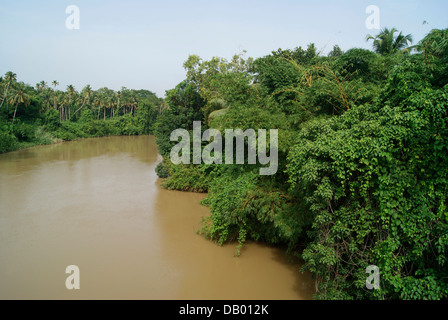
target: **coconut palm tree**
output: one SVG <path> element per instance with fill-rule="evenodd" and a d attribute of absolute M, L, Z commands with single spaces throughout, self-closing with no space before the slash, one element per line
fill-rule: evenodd
<path fill-rule="evenodd" d="M 373 40 L 373 48 L 375 52 L 382 55 L 386 55 L 393 54 L 399 52 L 408 52 L 408 46 L 412 43 L 413 39 L 411 33 L 405 36 L 401 31 L 397 36 L 398 30 L 395 28 L 389 29 L 385 27 L 377 36 L 367 35 L 366 40 L 367 41 Z"/>
<path fill-rule="evenodd" d="M 52 89 L 48 87 L 47 89 L 42 92 L 43 101 L 42 102 L 42 110 L 45 111 L 49 110 L 51 107 L 52 101 L 53 89 Z"/>
<path fill-rule="evenodd" d="M 134 90 L 130 90 L 129 102 L 129 106 L 131 107 L 130 111 L 134 116 L 135 108 L 137 107 L 138 103 L 138 101 L 136 93 Z"/>
<path fill-rule="evenodd" d="M 15 120 L 18 104 L 23 104 L 26 108 L 30 103 L 30 99 L 28 95 L 25 91 L 25 87 L 23 84 L 19 84 L 18 86 L 13 93 L 9 101 L 9 103 L 15 107 L 12 123 L 13 125 Z"/>
<path fill-rule="evenodd" d="M 74 114 L 75 114 L 82 109 L 87 102 L 90 102 L 90 98 L 91 98 L 93 92 L 91 87 L 90 85 L 86 85 L 83 89 L 81 93 L 83 98 L 83 101 L 81 107 L 76 110 Z"/>
<path fill-rule="evenodd" d="M 42 81 L 36 84 L 36 88 L 38 91 L 42 91 L 46 89 L 47 87 L 47 83 L 44 81 Z"/>
<path fill-rule="evenodd" d="M 70 111 L 71 105 L 73 101 L 73 99 L 76 93 L 76 91 L 73 85 L 68 85 L 67 88 L 68 103 L 67 106 L 66 119 L 70 119 Z M 68 112 L 68 116 L 67 114 Z"/>
<path fill-rule="evenodd" d="M 53 96 L 54 102 L 54 109 L 57 109 L 56 104 L 56 88 L 59 84 L 60 83 L 56 80 L 54 80 L 53 79 L 52 84 L 54 88 Z"/>
<path fill-rule="evenodd" d="M 17 75 L 14 73 L 10 71 L 5 74 L 5 79 L 7 82 L 7 86 L 6 86 L 2 101 L 1 105 L 0 103 L 0 108 L 1 108 L 7 96 L 8 90 L 10 86 L 11 83 L 16 81 L 17 79 Z"/>
<path fill-rule="evenodd" d="M 104 104 L 103 102 L 103 98 L 99 93 L 95 98 L 94 103 L 97 107 L 98 105 L 97 120 L 99 120 L 100 112 L 100 111 Z"/>
<path fill-rule="evenodd" d="M 40 81 L 42 82 L 37 83 L 35 87 L 37 89 L 38 93 L 42 100 L 42 111 L 43 111 L 50 108 L 49 107 L 51 103 L 51 92 L 50 92 L 52 89 L 48 87 L 47 83 L 44 81 Z"/>
<path fill-rule="evenodd" d="M 116 94 L 117 102 L 117 112 L 119 112 L 120 106 L 120 100 L 122 97 L 122 95 L 120 91 L 119 90 Z M 115 111 L 113 111 L 113 115 L 115 115 Z"/>
<path fill-rule="evenodd" d="M 107 103 L 107 107 L 109 110 L 109 118 L 112 119 L 112 115 L 114 108 L 114 101 L 113 96 L 112 96 L 108 98 Z"/>

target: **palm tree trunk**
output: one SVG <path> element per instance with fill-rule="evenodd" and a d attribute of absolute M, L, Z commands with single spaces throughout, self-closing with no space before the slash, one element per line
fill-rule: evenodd
<path fill-rule="evenodd" d="M 8 84 L 7 88 L 6 88 L 4 96 L 2 102 L 0 106 L 0 110 L 6 98 L 10 83 L 10 82 L 9 80 Z"/>
<path fill-rule="evenodd" d="M 75 116 L 76 114 L 76 113 L 82 109 L 84 105 L 81 106 L 81 107 L 77 109 L 74 113 Z"/>
<path fill-rule="evenodd" d="M 75 111 L 74 115 L 76 115 L 77 112 L 82 109 L 87 101 L 87 98 L 85 98 L 80 108 L 79 108 Z"/>
<path fill-rule="evenodd" d="M 16 104 L 14 113 L 12 123 L 14 126 L 14 120 L 15 120 L 17 108 L 18 104 Z"/>

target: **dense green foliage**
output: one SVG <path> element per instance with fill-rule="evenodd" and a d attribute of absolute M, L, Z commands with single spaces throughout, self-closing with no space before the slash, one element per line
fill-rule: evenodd
<path fill-rule="evenodd" d="M 299 255 L 305 262 L 303 269 L 311 271 L 318 287 L 316 298 L 327 299 L 448 299 L 448 293 L 448 157 L 448 30 L 433 30 L 415 47 L 408 47 L 413 37 L 387 29 L 373 38 L 375 52 L 356 48 L 343 52 L 336 46 L 328 56 L 320 56 L 313 44 L 306 49 L 278 50 L 267 56 L 254 60 L 237 54 L 230 62 L 219 57 L 206 61 L 192 55 L 186 62 L 187 79 L 169 93 L 166 108 L 160 117 L 155 129 L 161 154 L 166 158 L 162 165 L 166 178 L 165 184 L 168 188 L 209 192 L 203 204 L 210 207 L 211 215 L 204 218 L 201 233 L 220 244 L 237 241 L 237 255 L 247 239 L 285 246 L 290 253 Z M 279 170 L 274 176 L 261 176 L 258 172 L 260 165 L 249 164 L 239 165 L 173 165 L 168 158 L 172 146 L 177 143 L 169 140 L 170 131 L 179 128 L 191 130 L 192 120 L 202 121 L 205 128 L 279 129 Z M 381 283 L 379 290 L 367 290 L 366 285 L 366 268 L 370 265 L 379 266 Z"/>
<path fill-rule="evenodd" d="M 415 46 L 409 47 L 413 39 L 392 28 L 366 38 L 373 41 L 374 52 L 356 47 L 344 52 L 337 46 L 326 56 L 322 56 L 312 43 L 306 48 L 280 49 L 255 60 L 238 53 L 231 60 L 215 57 L 206 62 L 194 54 L 185 61 L 186 79 L 166 93 L 166 100 L 158 99 L 151 91 L 122 89 L 118 93 L 105 87 L 95 91 L 88 86 L 78 93 L 72 85 L 64 92 L 56 90 L 58 83 L 53 81 L 53 89 L 43 81 L 34 88 L 19 81 L 14 73 L 9 72 L 0 79 L 0 153 L 38 144 L 48 144 L 60 140 L 116 135 L 154 134 L 163 160 L 155 169 L 167 189 L 208 193 L 202 203 L 210 208 L 211 214 L 204 218 L 200 233 L 219 244 L 235 242 L 237 256 L 247 240 L 253 240 L 284 247 L 291 254 L 304 259 L 303 269 L 311 272 L 316 281 L 316 299 L 448 299 L 448 30 L 433 30 Z M 275 175 L 259 175 L 260 164 L 249 164 L 247 152 L 243 164 L 173 164 L 168 156 L 178 141 L 171 141 L 170 135 L 174 129 L 186 129 L 192 135 L 193 121 L 202 121 L 201 130 L 218 129 L 225 141 L 225 129 L 278 129 L 278 169 Z M 372 265 L 379 267 L 381 281 L 379 289 L 366 289 L 366 268 Z M 246 150 L 253 146 L 245 139 Z M 275 149 L 267 142 L 268 152 Z"/>
<path fill-rule="evenodd" d="M 94 92 L 88 84 L 79 94 L 72 85 L 67 86 L 67 90 L 63 92 L 56 89 L 58 82 L 53 80 L 53 88 L 43 81 L 37 84 L 35 88 L 17 80 L 17 75 L 12 72 L 7 72 L 0 80 L 0 153 L 40 144 L 49 144 L 58 141 L 69 141 L 79 138 L 96 137 L 112 135 L 127 135 L 152 134 L 154 130 L 154 124 L 161 111 L 163 100 L 156 97 L 155 93 L 145 90 L 131 90 L 124 87 L 117 92 L 104 87 Z"/>

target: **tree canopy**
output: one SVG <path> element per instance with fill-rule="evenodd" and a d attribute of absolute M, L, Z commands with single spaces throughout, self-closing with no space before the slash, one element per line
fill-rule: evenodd
<path fill-rule="evenodd" d="M 8 72 L 0 80 L 0 152 L 62 140 L 110 135 L 154 134 L 163 160 L 155 169 L 167 189 L 208 193 L 202 203 L 210 208 L 210 215 L 203 218 L 199 233 L 219 244 L 234 243 L 236 256 L 249 239 L 285 248 L 289 255 L 299 257 L 305 262 L 301 271 L 309 271 L 316 280 L 316 299 L 444 299 L 448 298 L 448 45 L 448 29 L 434 29 L 413 47 L 413 36 L 387 28 L 375 36 L 369 35 L 365 38 L 373 43 L 373 51 L 359 48 L 344 50 L 337 46 L 325 57 L 310 43 L 307 48 L 279 49 L 254 60 L 241 51 L 230 59 L 216 57 L 206 60 L 192 54 L 184 63 L 185 79 L 167 92 L 163 100 L 150 91 L 122 88 L 117 91 L 107 88 L 94 89 L 89 85 L 79 89 L 70 84 L 62 92 L 57 81 L 41 81 L 34 86 L 19 82 L 16 73 Z M 176 142 L 169 138 L 174 129 L 185 129 L 192 135 L 194 121 L 202 121 L 201 130 L 216 129 L 225 136 L 225 129 L 278 129 L 278 145 L 274 146 L 268 141 L 262 145 L 268 151 L 278 150 L 278 169 L 276 175 L 259 175 L 260 163 L 250 162 L 246 152 L 243 164 L 172 164 L 169 155 Z M 373 289 L 366 287 L 367 269 L 376 265 L 380 274 L 380 286 Z M 245 151 L 253 146 L 248 139 L 244 141 Z"/>
<path fill-rule="evenodd" d="M 211 215 L 204 218 L 200 233 L 218 243 L 237 242 L 236 255 L 248 239 L 286 247 L 289 253 L 301 257 L 305 262 L 302 271 L 309 270 L 315 279 L 317 290 L 315 298 L 323 299 L 448 299 L 448 210 L 447 121 L 448 117 L 447 30 L 433 30 L 414 47 L 410 47 L 412 36 L 387 27 L 376 36 L 368 36 L 367 40 L 373 40 L 373 51 L 356 48 L 343 51 L 336 45 L 327 57 L 319 54 L 312 43 L 305 49 L 279 49 L 266 56 L 253 60 L 237 54 L 231 61 L 216 57 L 207 62 L 196 56 L 190 56 L 185 63 L 186 80 L 169 93 L 168 108 L 162 114 L 157 133 L 161 148 L 166 156 L 172 146 L 166 137 L 177 126 L 188 129 L 192 120 L 205 121 L 208 128 L 279 129 L 279 170 L 275 176 L 260 176 L 257 170 L 259 166 L 247 163 L 243 165 L 173 165 L 167 156 L 158 169 L 166 178 L 164 185 L 172 189 L 208 192 L 203 204 L 210 207 Z M 381 282 L 379 288 L 372 290 L 366 287 L 366 268 L 373 265 L 379 268 Z"/>

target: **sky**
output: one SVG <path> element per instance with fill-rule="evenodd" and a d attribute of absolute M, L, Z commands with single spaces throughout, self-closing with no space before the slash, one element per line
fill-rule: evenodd
<path fill-rule="evenodd" d="M 396 28 L 406 34 L 412 34 L 415 44 L 433 29 L 448 28 L 448 1 L 444 0 L 275 0 L 182 0 L 145 1 L 141 0 L 0 0 L 0 74 L 4 75 L 8 71 L 16 72 L 18 80 L 33 85 L 43 80 L 50 84 L 54 79 L 60 83 L 58 90 L 66 90 L 67 85 L 72 84 L 79 91 L 89 83 L 94 90 L 105 87 L 118 91 L 122 86 L 132 89 L 146 89 L 156 93 L 160 97 L 165 97 L 165 91 L 173 88 L 186 77 L 183 62 L 193 53 L 206 60 L 216 56 L 230 60 L 234 54 L 246 51 L 245 56 L 256 58 L 265 56 L 280 48 L 284 49 L 305 48 L 312 42 L 325 56 L 337 43 L 344 51 L 353 48 L 371 49 L 371 44 L 365 40 L 367 34 L 377 35 L 379 30 L 367 28 L 366 22 L 373 12 L 366 12 L 368 5 L 375 5 L 379 10 L 379 28 Z M 66 12 L 67 7 L 75 5 L 79 10 L 79 29 L 67 28 L 73 25 L 73 11 Z"/>

